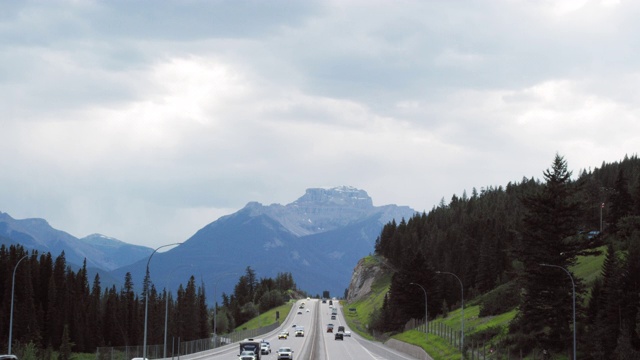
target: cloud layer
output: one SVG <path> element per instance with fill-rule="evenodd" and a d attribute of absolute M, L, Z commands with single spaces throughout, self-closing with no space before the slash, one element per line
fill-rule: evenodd
<path fill-rule="evenodd" d="M 18 218 L 41 217 L 80 238 L 96 231 L 132 243 L 154 246 L 184 240 L 206 224 L 253 201 L 287 204 L 302 195 L 306 188 L 351 185 L 368 191 L 376 205 L 394 203 L 428 211 L 443 198 L 481 187 L 501 185 L 527 177 L 540 177 L 558 151 L 575 172 L 638 153 L 640 96 L 638 3 L 621 1 L 502 1 L 475 2 L 371 1 L 200 1 L 20 2 L 0 4 L 0 95 L 4 103 L 0 126 L 0 210 Z"/>

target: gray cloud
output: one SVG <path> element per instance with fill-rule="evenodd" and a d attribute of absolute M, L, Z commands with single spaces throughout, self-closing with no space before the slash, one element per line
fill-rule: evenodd
<path fill-rule="evenodd" d="M 541 175 L 558 151 L 575 171 L 636 153 L 640 135 L 638 116 L 638 4 L 578 0 L 563 2 L 419 2 L 301 1 L 105 2 L 5 2 L 0 5 L 0 95 L 4 101 L 0 135 L 0 209 L 16 217 L 41 217 L 78 237 L 98 232 L 127 241 L 151 246 L 184 239 L 215 218 L 236 211 L 248 202 L 291 203 L 309 187 L 349 185 L 367 190 L 377 205 L 395 203 L 426 211 L 455 194 Z"/>

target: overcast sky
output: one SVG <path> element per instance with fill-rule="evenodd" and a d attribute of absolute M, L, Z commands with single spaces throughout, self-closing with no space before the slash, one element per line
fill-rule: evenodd
<path fill-rule="evenodd" d="M 302 196 L 307 188 L 347 185 L 368 191 L 375 205 L 397 204 L 428 211 L 441 201 L 475 188 L 504 185 L 529 177 L 541 178 L 557 153 L 564 156 L 574 174 L 639 153 L 640 135 L 640 1 L 554 1 L 307 1 L 77 1 L 1 1 L 0 11 L 0 210 L 17 218 L 44 217 L 54 227 L 81 238 L 96 232 L 131 243 L 153 247 L 184 240 L 218 217 L 236 212 L 250 202 L 289 204 Z"/>

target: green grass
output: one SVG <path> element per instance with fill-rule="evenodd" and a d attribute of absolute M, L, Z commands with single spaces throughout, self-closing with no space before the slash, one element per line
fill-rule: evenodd
<path fill-rule="evenodd" d="M 236 328 L 236 330 L 243 330 L 256 329 L 268 325 L 273 324 L 276 320 L 276 311 L 280 311 L 280 317 L 281 321 L 284 320 L 292 309 L 292 306 L 295 302 L 295 300 L 291 300 L 285 304 L 275 308 L 271 309 L 241 325 Z"/>
<path fill-rule="evenodd" d="M 590 256 L 583 256 L 578 258 L 575 266 L 571 268 L 572 271 L 576 277 L 581 279 L 585 284 L 590 287 L 598 276 L 600 276 L 601 270 L 605 259 L 606 247 L 607 246 L 603 246 L 596 249 L 602 253 L 600 255 Z"/>
<path fill-rule="evenodd" d="M 71 358 L 71 360 L 95 360 L 96 358 L 96 354 L 94 353 L 72 353 Z"/>
<path fill-rule="evenodd" d="M 422 347 L 434 360 L 447 360 L 460 359 L 460 352 L 449 344 L 444 338 L 430 334 L 427 341 L 425 333 L 415 330 L 410 330 L 393 336 L 394 339 Z"/>

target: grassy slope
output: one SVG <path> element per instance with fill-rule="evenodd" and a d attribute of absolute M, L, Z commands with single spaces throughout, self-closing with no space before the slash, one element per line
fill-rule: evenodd
<path fill-rule="evenodd" d="M 255 329 L 274 323 L 276 320 L 276 311 L 280 311 L 280 321 L 284 320 L 293 308 L 292 306 L 295 302 L 295 300 L 291 300 L 285 304 L 275 308 L 269 310 L 255 318 L 237 327 L 236 330 L 238 331 L 242 330 Z"/>
<path fill-rule="evenodd" d="M 343 309 L 348 324 L 351 329 L 366 338 L 372 339 L 366 328 L 371 315 L 375 309 L 381 308 L 383 303 L 385 294 L 388 292 L 391 281 L 391 273 L 386 272 L 383 278 L 376 279 L 372 285 L 371 295 L 364 299 L 352 303 L 346 304 Z M 364 264 L 378 264 L 374 261 L 368 261 Z M 351 311 L 348 309 L 356 309 L 356 311 Z"/>
<path fill-rule="evenodd" d="M 384 278 L 376 280 L 373 286 L 373 291 L 370 297 L 357 302 L 345 305 L 345 308 L 357 308 L 357 313 L 347 311 L 347 321 L 352 329 L 363 336 L 372 338 L 366 331 L 366 324 L 373 309 L 381 307 L 384 297 L 390 286 L 391 274 L 386 274 Z M 415 330 L 411 330 L 392 336 L 396 339 L 420 346 L 436 360 L 459 359 L 460 353 L 443 338 L 429 333 L 428 342 L 425 338 L 425 333 Z M 505 336 L 509 322 L 516 316 L 516 309 L 503 314 L 479 318 L 480 305 L 465 306 L 464 314 L 465 332 L 466 336 L 494 327 L 502 328 L 502 333 L 494 337 L 493 341 L 498 341 L 500 336 Z M 571 270 L 575 276 L 583 280 L 586 286 L 590 287 L 597 276 L 599 276 L 604 259 L 604 252 L 607 248 L 601 247 L 603 254 L 596 256 L 579 257 L 577 264 Z M 449 312 L 448 317 L 431 320 L 432 325 L 441 322 L 454 329 L 459 331 L 461 327 L 461 312 L 459 308 Z"/>

